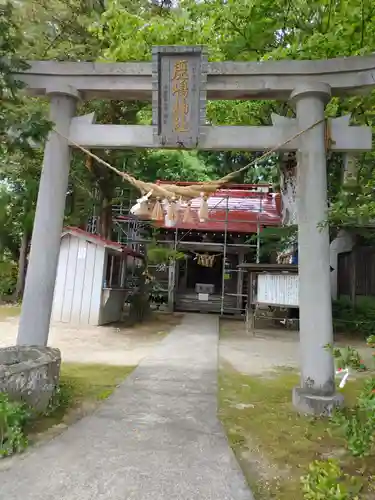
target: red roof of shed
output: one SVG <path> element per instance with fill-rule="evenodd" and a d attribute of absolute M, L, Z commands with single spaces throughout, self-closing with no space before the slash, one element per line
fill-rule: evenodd
<path fill-rule="evenodd" d="M 143 256 L 124 245 L 104 238 L 100 236 L 86 231 L 80 228 L 76 227 L 67 226 L 63 228 L 62 238 L 65 234 L 70 234 L 86 240 L 100 245 L 123 253 L 134 257 L 143 258 Z"/>
<path fill-rule="evenodd" d="M 209 219 L 204 222 L 199 222 L 198 213 L 201 202 L 201 198 L 194 198 L 192 201 L 192 207 L 194 223 L 182 223 L 184 209 L 180 210 L 178 221 L 173 227 L 177 227 L 181 229 L 195 229 L 201 231 L 225 232 L 226 216 L 228 217 L 228 232 L 249 233 L 257 232 L 258 222 L 261 228 L 267 226 L 277 226 L 281 224 L 281 212 L 280 193 L 264 192 L 272 188 L 267 184 L 260 185 L 240 184 L 235 184 L 219 190 L 208 198 L 209 214 Z M 191 182 L 178 182 L 177 185 L 193 185 L 199 183 Z M 169 181 L 157 181 L 161 184 L 165 184 Z M 161 227 L 170 227 L 162 223 Z M 228 214 L 226 214 L 228 207 Z"/>

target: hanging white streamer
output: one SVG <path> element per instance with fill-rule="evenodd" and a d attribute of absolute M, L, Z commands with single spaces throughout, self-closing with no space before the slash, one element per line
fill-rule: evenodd
<path fill-rule="evenodd" d="M 137 198 L 137 202 L 130 210 L 130 212 L 134 215 L 138 215 L 142 208 L 142 204 L 147 202 L 152 193 L 152 191 L 150 191 L 150 192 L 138 199 Z"/>

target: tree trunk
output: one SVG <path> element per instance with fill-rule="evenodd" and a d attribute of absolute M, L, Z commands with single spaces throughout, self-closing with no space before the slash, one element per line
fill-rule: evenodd
<path fill-rule="evenodd" d="M 297 187 L 297 163 L 296 156 L 293 152 L 286 154 L 282 154 L 280 158 L 280 164 L 279 168 L 280 172 L 280 185 L 282 226 L 298 226 L 298 215 L 296 191 Z M 290 263 L 293 248 L 292 244 L 293 240 L 291 237 L 290 241 L 284 241 L 284 247 L 283 251 L 277 253 L 277 257 L 276 259 L 278 263 Z"/>
<path fill-rule="evenodd" d="M 109 198 L 103 197 L 101 205 L 100 226 L 100 235 L 104 238 L 111 239 L 112 225 L 112 204 Z"/>
<path fill-rule="evenodd" d="M 297 163 L 295 155 L 296 154 L 290 153 L 284 156 L 281 161 L 280 172 L 280 190 L 282 201 L 282 225 L 286 226 L 297 225 L 298 223 L 298 215 L 296 194 L 297 180 Z"/>
<path fill-rule="evenodd" d="M 14 296 L 15 299 L 18 300 L 22 298 L 24 290 L 26 273 L 27 269 L 27 255 L 29 244 L 30 237 L 29 232 L 25 229 L 22 235 L 19 254 L 18 267 L 18 274 L 16 288 Z"/>
<path fill-rule="evenodd" d="M 139 288 L 135 291 L 133 295 L 130 303 L 129 318 L 130 323 L 133 324 L 141 323 L 149 318 L 151 314 L 150 296 L 151 294 L 152 286 L 150 281 L 146 280 L 144 276 L 141 276 L 139 283 Z"/>

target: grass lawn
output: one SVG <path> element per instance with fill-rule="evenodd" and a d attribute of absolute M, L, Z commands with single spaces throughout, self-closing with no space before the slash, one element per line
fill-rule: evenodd
<path fill-rule="evenodd" d="M 59 402 L 60 406 L 49 415 L 40 417 L 30 424 L 26 430 L 31 443 L 56 425 L 56 430 L 61 432 L 66 426 L 93 410 L 99 402 L 109 397 L 118 385 L 133 371 L 134 367 L 91 364 L 63 363 L 61 369 Z M 60 428 L 57 424 L 61 424 Z"/>
<path fill-rule="evenodd" d="M 220 417 L 227 432 L 228 438 L 242 467 L 257 500 L 302 500 L 300 476 L 306 474 L 309 463 L 316 459 L 339 458 L 346 473 L 360 477 L 363 483 L 369 483 L 366 492 L 370 495 L 362 498 L 374 498 L 375 463 L 374 456 L 367 459 L 356 459 L 346 454 L 344 441 L 328 432 L 329 421 L 324 419 L 316 419 L 300 416 L 293 410 L 291 402 L 292 387 L 298 384 L 298 375 L 292 370 L 280 370 L 272 377 L 257 377 L 240 374 L 227 365 L 220 375 Z M 355 400 L 356 393 L 361 389 L 363 379 L 350 380 L 343 391 L 349 404 Z"/>

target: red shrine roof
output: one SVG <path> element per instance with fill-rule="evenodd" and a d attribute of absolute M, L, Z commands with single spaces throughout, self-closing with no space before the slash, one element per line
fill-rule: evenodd
<path fill-rule="evenodd" d="M 193 224 L 182 222 L 184 209 L 181 209 L 177 223 L 173 226 L 168 226 L 162 223 L 160 227 L 169 228 L 189 229 L 201 231 L 224 232 L 225 230 L 227 207 L 228 209 L 228 232 L 249 233 L 257 232 L 257 226 L 259 222 L 260 230 L 267 226 L 277 226 L 281 224 L 281 203 L 280 194 L 271 192 L 271 186 L 267 184 L 233 184 L 217 191 L 208 198 L 209 218 L 206 222 L 199 222 L 198 213 L 201 202 L 201 198 L 194 198 L 191 205 L 193 214 L 195 220 Z M 199 184 L 195 182 L 177 182 L 176 185 L 182 186 Z M 158 181 L 159 184 L 166 184 L 171 183 L 170 181 Z"/>
<path fill-rule="evenodd" d="M 117 242 L 112 241 L 104 238 L 100 236 L 86 231 L 80 228 L 76 227 L 66 226 L 63 230 L 61 237 L 63 237 L 68 234 L 69 234 L 93 243 L 114 250 L 116 250 L 126 255 L 129 255 L 138 258 L 144 258 L 140 253 L 135 252 L 130 248 Z"/>

